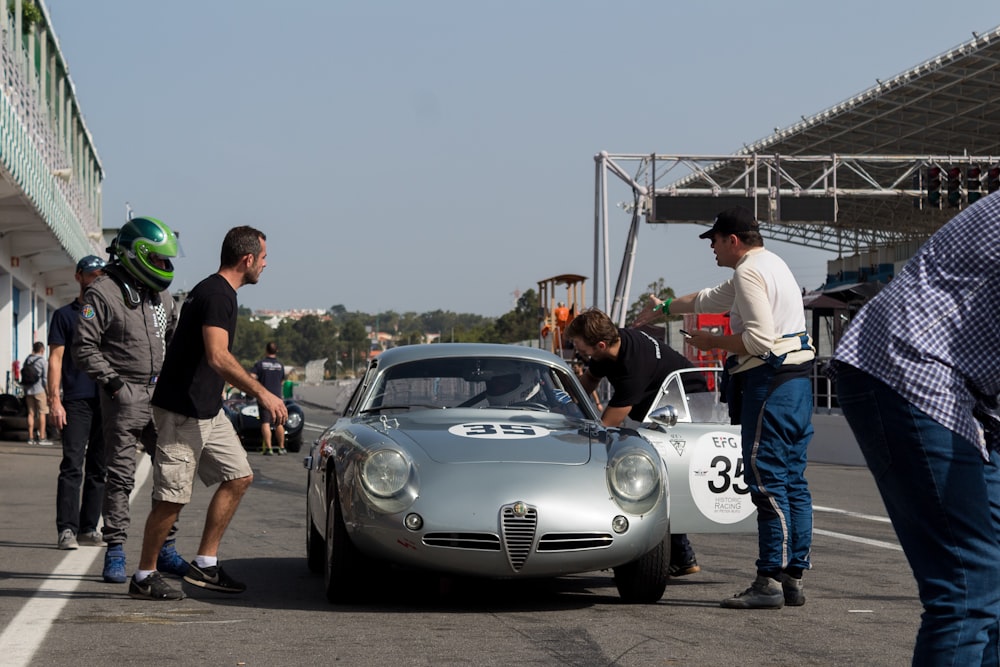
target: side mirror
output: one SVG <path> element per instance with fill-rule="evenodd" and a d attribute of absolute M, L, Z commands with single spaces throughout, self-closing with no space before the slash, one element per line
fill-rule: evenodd
<path fill-rule="evenodd" d="M 649 416 L 651 421 L 656 424 L 669 428 L 675 426 L 678 420 L 678 413 L 675 407 L 671 405 L 667 405 L 652 412 Z"/>

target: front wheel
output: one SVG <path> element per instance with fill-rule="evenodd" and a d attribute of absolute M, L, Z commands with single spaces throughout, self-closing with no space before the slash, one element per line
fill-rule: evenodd
<path fill-rule="evenodd" d="M 353 602 L 358 599 L 363 583 L 361 555 L 347 534 L 346 527 L 343 517 L 336 482 L 332 481 L 329 488 L 325 548 L 325 588 L 327 600 L 333 603 Z"/>
<path fill-rule="evenodd" d="M 312 517 L 311 504 L 309 498 L 309 492 L 307 492 L 307 525 L 306 540 L 307 562 L 308 569 L 312 572 L 318 574 L 324 572 L 326 558 L 325 543 L 323 538 L 316 527 Z M 307 483 L 307 489 L 311 487 Z"/>
<path fill-rule="evenodd" d="M 297 437 L 291 438 L 286 438 L 285 445 L 286 450 L 291 453 L 296 453 L 300 452 L 302 445 L 302 439 L 301 434 Z"/>
<path fill-rule="evenodd" d="M 615 584 L 623 601 L 630 603 L 649 604 L 655 603 L 663 596 L 669 576 L 670 548 L 670 537 L 669 532 L 656 547 L 636 560 L 613 569 Z"/>

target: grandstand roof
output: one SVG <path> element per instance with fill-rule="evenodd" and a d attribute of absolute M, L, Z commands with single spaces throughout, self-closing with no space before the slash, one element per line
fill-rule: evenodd
<path fill-rule="evenodd" d="M 837 172 L 837 189 L 867 188 L 882 174 L 900 190 L 904 189 L 902 173 L 911 196 L 901 196 L 902 192 L 838 197 L 837 224 L 764 223 L 770 236 L 798 244 L 829 248 L 831 235 L 855 237 L 855 245 L 884 245 L 903 239 L 917 239 L 926 237 L 956 213 L 955 209 L 916 208 L 911 173 L 917 173 L 931 165 L 940 165 L 945 172 L 952 165 L 961 165 L 964 174 L 966 167 L 981 166 L 984 171 L 1000 162 L 1000 25 L 922 63 L 845 100 L 744 147 L 732 157 L 757 155 L 812 156 L 848 154 L 858 159 L 861 171 L 847 169 Z M 703 170 L 717 183 L 738 183 L 746 164 L 732 160 L 713 162 Z M 812 184 L 821 174 L 819 163 L 781 163 L 793 180 Z M 670 184 L 673 189 L 695 186 L 700 175 L 694 173 Z M 900 156 L 900 161 L 863 164 L 864 156 Z M 914 166 L 914 157 L 924 156 L 923 166 Z M 664 183 L 654 183 L 655 192 L 665 191 Z"/>

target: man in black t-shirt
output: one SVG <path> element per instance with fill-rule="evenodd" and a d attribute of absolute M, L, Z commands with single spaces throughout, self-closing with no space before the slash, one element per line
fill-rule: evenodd
<path fill-rule="evenodd" d="M 129 596 L 139 599 L 181 599 L 184 593 L 170 586 L 156 571 L 156 554 L 183 507 L 190 501 L 195 474 L 207 485 L 218 484 L 209 508 L 197 556 L 192 561 L 184 580 L 194 585 L 221 592 L 241 593 L 246 585 L 229 577 L 218 563 L 218 550 L 223 534 L 254 476 L 237 434 L 222 409 L 222 391 L 226 381 L 256 398 L 260 407 L 271 412 L 277 424 L 288 419 L 285 403 L 249 375 L 231 353 L 237 318 L 236 290 L 247 284 L 256 284 L 266 264 L 266 237 L 261 231 L 245 226 L 230 229 L 223 241 L 219 271 L 200 282 L 187 297 L 151 401 L 159 438 L 153 465 L 154 505 L 146 522 L 139 568 L 130 581 Z"/>
<path fill-rule="evenodd" d="M 602 414 L 602 424 L 611 427 L 621 427 L 628 417 L 637 423 L 643 420 L 665 379 L 673 371 L 693 366 L 686 358 L 662 342 L 642 331 L 618 328 L 606 314 L 595 307 L 581 313 L 569 323 L 565 334 L 578 353 L 589 360 L 588 368 L 579 379 L 588 392 L 596 391 L 602 377 L 607 378 L 614 391 Z M 671 560 L 669 572 L 672 577 L 688 575 L 701 570 L 686 534 L 671 534 Z"/>
<path fill-rule="evenodd" d="M 286 374 L 284 366 L 276 357 L 278 350 L 276 342 L 268 342 L 266 346 L 266 356 L 255 364 L 250 371 L 250 376 L 261 382 L 269 391 L 277 396 L 282 396 L 282 384 Z M 278 454 L 283 455 L 287 453 L 284 444 L 284 426 L 280 423 L 274 423 L 273 415 L 262 406 L 258 406 L 259 418 L 262 436 L 262 453 L 268 456 L 272 455 L 272 427 L 274 431 L 274 444 Z"/>

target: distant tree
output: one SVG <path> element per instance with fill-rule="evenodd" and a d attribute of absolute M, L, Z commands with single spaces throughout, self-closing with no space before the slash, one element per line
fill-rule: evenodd
<path fill-rule="evenodd" d="M 527 289 L 519 298 L 514 309 L 499 317 L 489 333 L 495 339 L 490 342 L 511 343 L 536 339 L 539 333 L 540 321 L 538 316 L 539 300 L 536 292 L 532 289 Z"/>
<path fill-rule="evenodd" d="M 631 324 L 643 309 L 648 300 L 648 295 L 652 294 L 663 300 L 676 297 L 673 288 L 664 286 L 664 278 L 659 278 L 657 281 L 648 285 L 645 290 L 641 292 L 635 302 L 632 303 L 626 313 L 626 325 Z M 674 315 L 667 317 L 658 314 L 658 318 L 653 322 L 662 321 L 683 319 L 678 315 Z"/>
<path fill-rule="evenodd" d="M 303 317 L 292 323 L 291 327 L 298 339 L 295 355 L 299 363 L 304 365 L 307 361 L 330 357 L 334 354 L 337 340 L 337 333 L 335 325 L 331 322 L 323 320 L 313 314 Z"/>
<path fill-rule="evenodd" d="M 252 320 L 249 316 L 239 315 L 232 348 L 232 353 L 244 368 L 249 368 L 264 355 L 266 343 L 273 339 L 274 331 L 260 320 Z"/>
<path fill-rule="evenodd" d="M 367 357 L 370 345 L 369 339 L 365 327 L 365 321 L 369 319 L 368 315 L 357 313 L 350 313 L 345 316 L 345 320 L 340 328 L 339 349 L 342 361 L 346 360 L 344 367 L 349 369 L 352 363 L 356 366 L 362 364 Z"/>
<path fill-rule="evenodd" d="M 341 319 L 347 313 L 347 309 L 342 304 L 336 304 L 338 305 L 331 306 L 328 312 L 335 320 Z"/>

